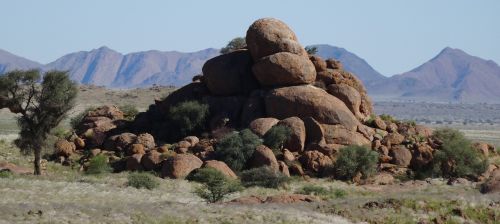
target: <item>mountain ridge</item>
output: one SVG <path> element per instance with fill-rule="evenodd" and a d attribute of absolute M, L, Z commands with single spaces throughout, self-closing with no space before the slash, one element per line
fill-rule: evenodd
<path fill-rule="evenodd" d="M 446 47 L 428 61 L 410 71 L 388 77 L 382 75 L 361 57 L 343 48 L 325 44 L 309 45 L 318 48 L 317 54 L 323 58 L 334 58 L 342 62 L 344 68 L 358 76 L 365 85 L 370 96 L 377 101 L 392 100 L 400 101 L 415 100 L 438 102 L 500 102 L 500 72 L 500 67 L 493 60 L 487 60 L 468 54 L 462 50 Z M 201 73 L 201 69 L 205 61 L 220 54 L 219 50 L 211 48 L 190 52 L 148 50 L 123 54 L 105 46 L 87 51 L 79 51 L 67 54 L 45 65 L 13 54 L 0 49 L 0 74 L 16 69 L 27 69 L 38 68 L 44 71 L 55 69 L 69 71 L 72 79 L 82 84 L 91 84 L 115 88 L 130 88 L 151 86 L 155 84 L 162 85 L 182 86 L 190 82 L 193 76 Z"/>

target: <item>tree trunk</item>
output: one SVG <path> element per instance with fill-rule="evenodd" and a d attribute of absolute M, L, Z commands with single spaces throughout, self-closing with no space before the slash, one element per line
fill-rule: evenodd
<path fill-rule="evenodd" d="M 41 155 L 41 151 L 40 147 L 36 147 L 34 151 L 35 158 L 34 161 L 34 175 L 41 175 L 41 169 L 40 165 Z"/>

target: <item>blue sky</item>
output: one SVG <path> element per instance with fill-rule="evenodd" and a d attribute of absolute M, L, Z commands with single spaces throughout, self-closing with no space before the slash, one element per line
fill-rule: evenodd
<path fill-rule="evenodd" d="M 419 65 L 433 57 L 446 46 L 462 49 L 473 55 L 500 62 L 500 0 L 416 0 L 412 1 L 390 0 L 351 0 L 347 1 L 319 0 L 315 1 L 295 0 L 282 1 L 270 0 L 237 1 L 231 0 L 194 1 L 190 0 L 164 1 L 146 0 L 80 0 L 1 0 L 0 5 L 0 23 L 2 31 L 0 35 L 0 49 L 43 63 L 50 62 L 67 53 L 84 50 L 90 50 L 104 45 L 123 53 L 148 50 L 174 50 L 186 52 L 195 51 L 211 47 L 220 48 L 235 36 L 244 36 L 247 28 L 255 20 L 262 17 L 275 17 L 284 21 L 297 33 L 299 40 L 303 45 L 318 44 L 329 44 L 345 48 L 363 58 L 382 74 L 389 75 L 405 72 Z"/>

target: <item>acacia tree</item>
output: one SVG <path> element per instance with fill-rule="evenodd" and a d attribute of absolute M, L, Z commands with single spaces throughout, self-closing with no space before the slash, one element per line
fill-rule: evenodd
<path fill-rule="evenodd" d="M 8 108 L 12 113 L 21 114 L 18 118 L 18 125 L 20 129 L 19 137 L 15 142 L 24 154 L 34 153 L 34 175 L 41 175 L 40 161 L 41 157 L 41 149 L 52 129 L 56 127 L 65 117 L 67 113 L 74 105 L 74 101 L 77 94 L 77 88 L 75 83 L 69 79 L 67 72 L 57 71 L 52 71 L 46 72 L 43 76 L 43 82 L 39 83 L 41 76 L 39 70 L 31 70 L 25 71 L 16 70 L 7 73 L 0 77 L 0 108 Z"/>

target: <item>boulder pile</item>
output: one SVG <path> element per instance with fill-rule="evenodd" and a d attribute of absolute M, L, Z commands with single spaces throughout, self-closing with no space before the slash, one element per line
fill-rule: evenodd
<path fill-rule="evenodd" d="M 291 137 L 285 142 L 283 151 L 277 155 L 265 146 L 257 147 L 249 162 L 250 167 L 268 166 L 286 175 L 302 175 L 323 176 L 335 162 L 338 151 L 345 146 L 354 145 L 366 146 L 379 153 L 379 169 L 385 176 L 402 174 L 428 165 L 433 158 L 433 151 L 440 147 L 440 142 L 433 139 L 431 129 L 409 122 L 396 121 L 373 115 L 372 104 L 362 83 L 356 76 L 344 70 L 341 63 L 333 58 L 325 60 L 315 55 L 308 55 L 293 31 L 282 21 L 270 18 L 256 20 L 248 29 L 246 35 L 247 47 L 209 59 L 203 66 L 203 75 L 198 77 L 191 83 L 175 91 L 163 100 L 157 100 L 145 113 L 140 113 L 131 124 L 123 120 L 123 114 L 116 107 L 106 106 L 87 113 L 75 136 L 71 141 L 59 143 L 61 155 L 65 156 L 74 150 L 87 149 L 99 149 L 99 153 L 113 152 L 120 164 L 116 166 L 130 170 L 157 170 L 163 177 L 182 178 L 200 167 L 212 167 L 233 178 L 237 175 L 223 162 L 214 160 L 214 147 L 221 133 L 229 133 L 233 130 L 249 129 L 261 138 L 274 126 L 281 125 L 291 128 Z M 188 136 L 171 145 L 165 145 L 165 133 L 172 131 L 166 120 L 170 108 L 184 101 L 197 101 L 208 105 L 210 113 L 206 127 L 210 134 L 202 136 Z M 490 146 L 477 145 L 483 153 L 494 151 Z"/>

